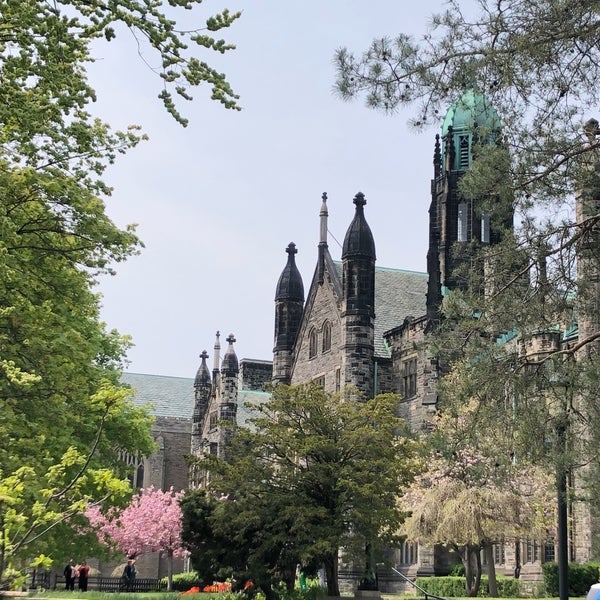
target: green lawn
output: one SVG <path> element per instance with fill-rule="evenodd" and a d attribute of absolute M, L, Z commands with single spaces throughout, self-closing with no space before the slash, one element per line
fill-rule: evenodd
<path fill-rule="evenodd" d="M 61 591 L 49 591 L 43 592 L 33 591 L 28 595 L 33 598 L 63 599 L 66 600 L 177 600 L 179 597 L 177 592 L 140 592 L 132 593 L 110 592 L 100 592 L 96 591 L 80 592 L 76 590 L 72 592 Z M 203 600 L 211 600 L 218 594 L 202 593 L 201 596 Z M 194 594 L 193 598 L 199 598 L 200 594 Z M 189 596 L 184 596 L 181 598 L 186 598 Z"/>
<path fill-rule="evenodd" d="M 188 599 L 188 595 L 180 597 L 177 592 L 162 592 L 134 593 L 100 592 L 92 591 L 81 593 L 76 591 L 71 593 L 63 591 L 41 592 L 31 592 L 29 596 L 32 598 L 41 598 L 71 600 L 177 600 Z M 214 600 L 220 596 L 216 593 L 193 594 L 191 600 Z M 404 595 L 382 594 L 383 600 L 409 600 L 417 597 L 408 595 Z M 521 598 L 504 598 L 500 600 L 524 600 Z M 474 600 L 471 598 L 454 598 L 451 600 Z M 557 598 L 545 598 L 542 600 L 560 600 Z M 571 598 L 568 600 L 584 600 L 584 598 Z M 421 596 L 420 600 L 424 600 Z"/>

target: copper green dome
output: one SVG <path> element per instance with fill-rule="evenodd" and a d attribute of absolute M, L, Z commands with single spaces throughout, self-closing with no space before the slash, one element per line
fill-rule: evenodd
<path fill-rule="evenodd" d="M 451 105 L 444 119 L 442 126 L 442 135 L 446 135 L 450 126 L 454 132 L 467 130 L 472 131 L 475 127 L 484 128 L 488 131 L 496 131 L 500 129 L 500 120 L 497 112 L 487 97 L 470 89 L 465 92 L 461 97 Z"/>
<path fill-rule="evenodd" d="M 497 112 L 487 97 L 470 89 L 450 106 L 442 125 L 442 137 L 446 142 L 442 147 L 442 163 L 445 164 L 445 158 L 448 142 L 452 142 L 454 146 L 454 159 L 453 164 L 449 165 L 451 169 L 462 170 L 466 169 L 472 164 L 472 155 L 473 145 L 478 139 L 478 143 L 494 143 L 501 128 L 501 122 Z"/>

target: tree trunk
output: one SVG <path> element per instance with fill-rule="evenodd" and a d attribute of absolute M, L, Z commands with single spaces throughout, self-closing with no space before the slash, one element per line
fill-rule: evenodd
<path fill-rule="evenodd" d="M 481 570 L 480 545 L 465 544 L 461 553 L 461 556 L 465 570 L 465 585 L 467 594 L 469 597 L 473 597 L 477 596 L 479 590 L 481 579 Z"/>
<path fill-rule="evenodd" d="M 168 550 L 167 557 L 167 591 L 172 591 L 173 569 L 173 552 Z"/>
<path fill-rule="evenodd" d="M 338 574 L 338 552 L 330 553 L 324 560 L 324 564 L 327 588 L 327 595 L 338 597 L 340 596 Z"/>
<path fill-rule="evenodd" d="M 521 545 L 518 537 L 515 541 L 515 559 L 514 578 L 519 580 L 520 576 L 521 569 L 520 548 Z"/>
<path fill-rule="evenodd" d="M 493 545 L 491 541 L 486 541 L 483 545 L 483 549 L 487 564 L 488 564 L 488 586 L 489 596 L 496 598 L 498 597 L 498 592 L 494 560 L 493 549 Z"/>

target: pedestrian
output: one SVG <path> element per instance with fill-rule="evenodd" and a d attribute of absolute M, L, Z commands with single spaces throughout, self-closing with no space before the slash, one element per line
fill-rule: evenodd
<path fill-rule="evenodd" d="M 89 572 L 90 568 L 87 564 L 86 561 L 82 561 L 78 569 L 78 575 L 79 581 L 78 588 L 83 592 L 87 591 L 88 583 Z"/>
<path fill-rule="evenodd" d="M 135 560 L 133 559 L 129 559 L 127 564 L 124 569 L 122 577 L 125 581 L 127 591 L 133 591 L 134 586 L 136 577 L 136 573 Z"/>
<path fill-rule="evenodd" d="M 73 559 L 69 559 L 69 560 L 63 571 L 65 579 L 65 590 L 74 590 L 74 586 L 76 574 L 75 566 L 73 564 Z"/>

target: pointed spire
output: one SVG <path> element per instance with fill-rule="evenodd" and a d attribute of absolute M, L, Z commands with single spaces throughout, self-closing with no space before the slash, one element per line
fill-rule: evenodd
<path fill-rule="evenodd" d="M 323 191 L 322 198 L 322 203 L 320 211 L 320 244 L 324 244 L 327 245 L 327 230 L 328 210 L 326 202 L 327 200 L 327 193 Z"/>
<path fill-rule="evenodd" d="M 211 376 L 206 361 L 209 355 L 204 349 L 200 355 L 201 360 L 201 364 L 197 371 L 194 383 L 194 387 L 198 387 L 206 384 L 211 382 Z"/>
<path fill-rule="evenodd" d="M 221 350 L 220 341 L 220 333 L 218 330 L 216 333 L 216 338 L 214 346 L 213 371 L 216 372 L 219 370 L 220 354 L 220 348 Z"/>
<path fill-rule="evenodd" d="M 434 176 L 437 180 L 441 172 L 441 157 L 440 138 L 439 134 L 436 134 L 435 139 L 434 155 L 433 159 L 434 171 Z"/>
<path fill-rule="evenodd" d="M 239 368 L 237 356 L 234 349 L 233 345 L 236 341 L 236 340 L 233 334 L 230 334 L 226 340 L 229 344 L 224 356 L 221 368 L 224 375 L 233 375 L 239 373 Z"/>
<path fill-rule="evenodd" d="M 348 229 L 344 240 L 342 254 L 342 260 L 350 256 L 369 258 L 375 259 L 375 246 L 373 236 L 369 226 L 366 221 L 364 214 L 364 207 L 366 204 L 366 198 L 362 192 L 358 192 L 353 201 L 356 206 L 356 210 L 354 218 Z"/>
<path fill-rule="evenodd" d="M 320 239 L 318 249 L 318 281 L 321 285 L 324 280 L 325 250 L 328 246 L 327 239 L 327 229 L 328 211 L 326 203 L 327 198 L 327 194 L 325 191 L 322 195 L 322 203 L 320 213 Z"/>
<path fill-rule="evenodd" d="M 295 255 L 298 252 L 294 243 L 290 242 L 286 249 L 288 256 L 287 264 L 281 274 L 276 289 L 275 301 L 284 300 L 299 301 L 304 302 L 304 290 L 301 276 L 295 262 Z"/>

